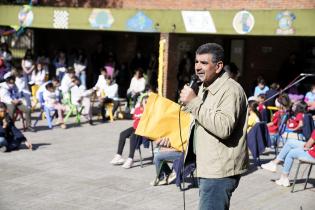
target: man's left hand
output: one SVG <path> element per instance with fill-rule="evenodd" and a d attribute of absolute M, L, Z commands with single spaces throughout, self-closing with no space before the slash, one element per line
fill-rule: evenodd
<path fill-rule="evenodd" d="M 181 90 L 180 97 L 180 101 L 185 105 L 187 104 L 192 100 L 197 97 L 197 96 L 192 88 L 186 85 L 185 85 L 183 89 Z"/>

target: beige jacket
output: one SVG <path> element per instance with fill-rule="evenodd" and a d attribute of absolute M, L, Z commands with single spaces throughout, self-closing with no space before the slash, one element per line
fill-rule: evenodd
<path fill-rule="evenodd" d="M 224 73 L 207 88 L 201 86 L 197 97 L 185 106 L 183 110 L 192 114 L 195 119 L 191 124 L 195 124 L 193 143 L 196 156 L 197 170 L 197 176 L 204 178 L 219 178 L 242 174 L 248 169 L 248 153 L 246 141 L 247 117 L 248 119 L 247 99 L 242 87 L 235 81 L 229 77 L 227 73 Z M 203 98 L 205 98 L 203 103 Z"/>

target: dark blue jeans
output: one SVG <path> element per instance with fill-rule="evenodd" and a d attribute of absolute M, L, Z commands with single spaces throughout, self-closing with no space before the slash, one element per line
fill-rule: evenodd
<path fill-rule="evenodd" d="M 230 201 L 232 194 L 237 187 L 239 183 L 240 178 L 240 174 L 236 176 L 212 179 L 206 178 L 199 178 L 199 194 L 200 198 L 199 205 L 199 210 L 227 210 L 229 209 Z"/>

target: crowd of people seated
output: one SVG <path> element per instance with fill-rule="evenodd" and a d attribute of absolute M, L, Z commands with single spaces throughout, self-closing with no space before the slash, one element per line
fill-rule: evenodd
<path fill-rule="evenodd" d="M 295 159 L 303 159 L 304 161 L 315 162 L 315 141 L 314 118 L 315 85 L 311 85 L 310 91 L 304 95 L 298 94 L 299 95 L 290 94 L 290 90 L 285 92 L 280 92 L 280 85 L 276 83 L 272 84 L 269 89 L 264 80 L 260 78 L 254 92 L 254 96 L 249 97 L 249 112 L 248 129 L 252 128 L 257 123 L 263 121 L 259 116 L 268 115 L 264 120 L 267 126 L 271 142 L 271 147 L 277 147 L 282 146 L 280 152 L 275 159 L 260 166 L 264 169 L 273 172 L 277 172 L 277 166 L 283 163 L 283 167 L 281 175 L 279 179 L 274 182 L 278 185 L 288 187 L 290 186 L 289 174 Z M 282 139 L 282 141 L 277 140 Z"/>
<path fill-rule="evenodd" d="M 119 85 L 117 81 L 121 84 L 124 74 L 128 75 L 130 72 L 119 72 L 117 63 L 112 52 L 107 55 L 103 50 L 100 54 L 103 61 L 98 60 L 99 63 L 98 68 L 94 72 L 99 72 L 98 78 L 90 89 L 87 85 L 87 75 L 88 59 L 83 49 L 73 49 L 68 54 L 63 50 L 59 50 L 53 58 L 49 58 L 45 52 L 41 51 L 35 56 L 31 49 L 27 49 L 19 64 L 18 59 L 14 58 L 6 43 L 1 44 L 0 55 L 0 101 L 5 104 L 5 109 L 11 119 L 12 123 L 20 117 L 23 121 L 23 125 L 24 131 L 36 132 L 36 127 L 32 126 L 31 115 L 39 110 L 47 119 L 49 128 L 56 126 L 63 128 L 67 128 L 67 120 L 71 115 L 84 116 L 90 125 L 94 125 L 93 118 L 93 107 L 95 112 L 100 113 L 102 122 L 108 122 L 109 118 L 128 118 L 133 114 L 142 94 L 147 93 L 149 84 L 148 80 L 153 78 L 157 67 L 156 62 L 150 62 L 156 60 L 154 56 L 150 56 L 150 60 L 147 65 L 143 64 L 146 62 L 139 51 L 136 57 L 132 60 L 130 65 L 133 69 L 135 75 L 127 82 L 130 84 L 128 89 L 121 98 L 119 94 Z M 146 71 L 150 71 L 150 78 L 145 75 Z M 95 67 L 95 60 L 92 59 L 91 66 Z M 13 147 L 8 146 L 12 149 L 2 149 L 6 151 L 12 150 Z M 42 118 L 40 116 L 34 125 Z M 129 165 L 132 166 L 132 161 L 129 161 Z M 150 90 L 155 91 L 156 86 Z M 79 118 L 76 122 L 80 122 Z"/>
<path fill-rule="evenodd" d="M 18 111 L 22 113 L 25 119 L 25 131 L 35 131 L 31 124 L 31 113 L 38 108 L 43 108 L 44 112 L 49 115 L 50 111 L 55 111 L 58 120 L 55 124 L 65 129 L 67 125 L 65 120 L 70 104 L 76 107 L 87 120 L 89 124 L 93 126 L 93 105 L 96 100 L 102 122 L 108 122 L 107 114 L 116 115 L 121 102 L 119 95 L 119 87 L 116 76 L 120 74 L 115 68 L 115 63 L 112 57 L 106 61 L 102 67 L 98 69 L 99 73 L 92 88 L 88 89 L 86 81 L 87 58 L 84 51 L 80 50 L 73 55 L 72 65 L 68 65 L 70 58 L 61 50 L 51 62 L 55 69 L 55 75 L 50 79 L 48 70 L 49 60 L 44 56 L 39 56 L 36 60 L 31 51 L 27 50 L 19 68 L 14 68 L 10 61 L 12 57 L 8 49 L 2 49 L 0 57 L 0 148 L 3 152 L 15 150 L 24 142 L 27 148 L 32 149 L 32 144 L 14 124 L 15 114 Z M 264 78 L 259 78 L 252 97 L 248 98 L 248 132 L 259 122 L 265 121 L 271 138 L 271 147 L 278 146 L 279 127 L 283 121 L 283 116 L 286 116 L 285 124 L 288 131 L 303 135 L 302 129 L 304 125 L 304 116 L 308 113 L 314 114 L 315 106 L 315 84 L 303 97 L 291 98 L 289 94 L 281 92 L 278 96 L 274 97 L 280 89 L 280 84 L 272 83 L 269 88 Z M 134 133 L 144 111 L 148 95 L 148 82 L 142 68 L 134 61 L 134 74 L 130 81 L 129 87 L 126 91 L 126 104 L 125 111 L 133 115 L 134 122 L 132 127 L 124 129 L 120 134 L 117 152 L 110 163 L 114 165 L 120 165 L 127 169 L 132 168 L 134 161 L 134 154 L 139 142 L 139 137 Z M 283 172 L 280 179 L 275 182 L 279 185 L 290 186 L 288 175 L 292 166 L 294 158 L 302 157 L 308 160 L 315 161 L 315 131 L 313 130 L 311 136 L 294 139 L 290 138 L 283 143 L 282 148 L 276 159 L 266 164 L 262 164 L 262 168 L 274 172 L 280 163 L 284 162 Z M 177 175 L 172 167 L 163 162 L 171 163 L 180 158 L 184 151 L 178 151 L 170 146 L 168 137 L 166 136 L 155 142 L 157 147 L 154 154 L 154 162 L 156 170 L 156 176 L 150 185 L 155 186 L 173 183 Z M 233 79 L 237 80 L 239 76 L 238 69 L 232 62 L 224 68 Z M 130 139 L 129 155 L 127 159 L 122 158 L 126 138 Z M 187 56 L 183 62 L 184 69 L 189 75 L 191 64 Z M 189 77 L 178 74 L 179 84 L 183 85 Z M 108 104 L 112 104 L 112 109 L 107 110 Z M 138 60 L 142 57 L 137 56 Z"/>

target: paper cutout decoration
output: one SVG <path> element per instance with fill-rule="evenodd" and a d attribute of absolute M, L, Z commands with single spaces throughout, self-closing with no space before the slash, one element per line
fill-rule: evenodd
<path fill-rule="evenodd" d="M 140 11 L 141 12 L 137 12 L 136 15 L 135 15 L 127 21 L 127 26 L 128 30 L 135 31 L 142 31 L 151 32 L 155 31 L 153 23 L 153 20 L 152 20 L 148 17 L 142 12 Z"/>
<path fill-rule="evenodd" d="M 187 32 L 192 32 L 211 33 L 216 33 L 216 28 L 213 20 L 211 15 L 209 11 L 182 11 L 182 17 L 184 22 L 185 28 Z"/>
<path fill-rule="evenodd" d="M 32 11 L 32 7 L 29 5 L 23 5 L 19 11 L 18 16 L 19 25 L 22 27 L 27 27 L 31 26 L 34 18 L 34 15 Z"/>
<path fill-rule="evenodd" d="M 293 22 L 296 18 L 296 15 L 295 17 L 294 13 L 287 11 L 282 11 L 284 12 L 279 12 L 276 17 L 276 20 L 278 20 L 278 24 L 279 28 L 276 30 L 276 34 L 283 35 L 288 35 L 293 34 L 295 33 L 295 29 L 292 27 L 293 23 Z"/>
<path fill-rule="evenodd" d="M 53 25 L 54 28 L 67 29 L 68 27 L 69 17 L 69 13 L 67 11 L 63 10 L 54 10 Z"/>
<path fill-rule="evenodd" d="M 91 27 L 100 29 L 109 28 L 111 27 L 114 21 L 114 19 L 110 11 L 111 10 L 105 9 L 93 9 L 91 14 L 89 18 L 89 22 L 91 26 Z"/>
<path fill-rule="evenodd" d="M 248 11 L 240 11 L 234 16 L 233 23 L 233 27 L 236 32 L 240 34 L 246 34 L 251 32 L 254 26 L 255 22 L 255 20 L 252 14 Z"/>

